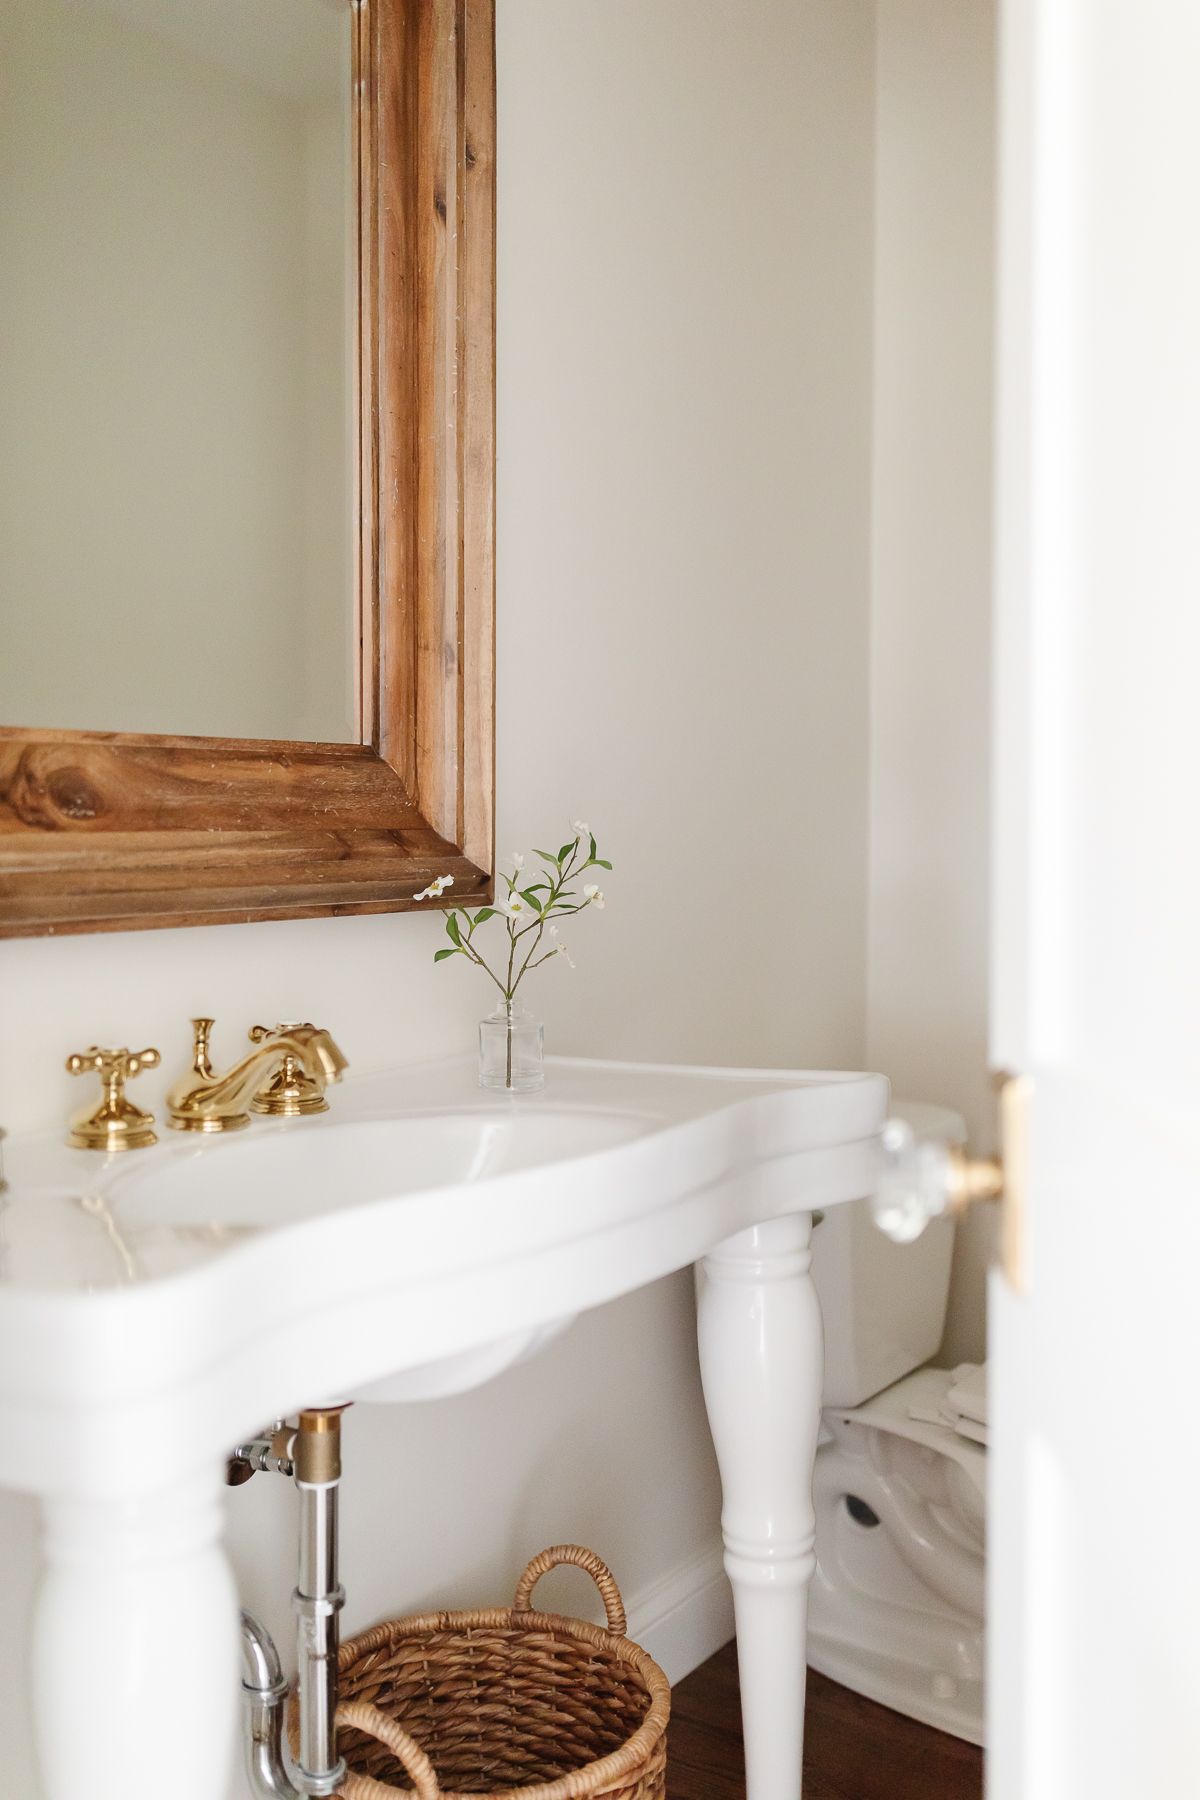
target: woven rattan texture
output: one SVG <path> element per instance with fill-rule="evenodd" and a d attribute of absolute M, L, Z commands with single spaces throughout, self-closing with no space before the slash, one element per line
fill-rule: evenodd
<path fill-rule="evenodd" d="M 348 1800 L 386 1800 L 398 1793 L 487 1796 L 505 1800 L 518 1788 L 524 1800 L 585 1800 L 602 1795 L 624 1800 L 664 1800 L 669 1683 L 649 1656 L 624 1635 L 624 1612 L 615 1583 L 600 1559 L 576 1546 L 560 1546 L 537 1557 L 518 1586 L 518 1598 L 527 1601 L 536 1577 L 558 1562 L 573 1561 L 595 1575 L 613 1629 L 601 1629 L 581 1620 L 523 1610 L 428 1614 L 382 1623 L 343 1645 L 339 1660 L 339 1746 L 349 1772 L 343 1791 Z M 437 1785 L 407 1750 L 409 1739 L 428 1757 Z"/>

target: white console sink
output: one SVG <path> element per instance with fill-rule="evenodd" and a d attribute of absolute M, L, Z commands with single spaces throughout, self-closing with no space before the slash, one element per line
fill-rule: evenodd
<path fill-rule="evenodd" d="M 48 1570 L 39 1607 L 33 1669 L 49 1800 L 78 1792 L 74 1740 L 86 1742 L 91 1800 L 155 1800 L 168 1762 L 179 1775 L 180 1800 L 207 1800 L 219 1789 L 236 1695 L 233 1592 L 218 1544 L 223 1458 L 239 1438 L 300 1407 L 357 1398 L 417 1399 L 480 1383 L 534 1348 L 576 1314 L 693 1262 L 703 1264 L 699 1317 L 702 1376 L 725 1489 L 724 1527 L 743 1658 L 760 1667 L 745 1721 L 757 1800 L 798 1794 L 805 1585 L 813 1569 L 811 1483 L 821 1383 L 820 1326 L 808 1251 L 813 1211 L 866 1195 L 875 1179 L 888 1084 L 874 1075 L 664 1067 L 550 1059 L 544 1095 L 481 1094 L 470 1059 L 346 1080 L 321 1118 L 255 1122 L 245 1133 L 209 1139 L 163 1132 L 159 1146 L 113 1158 L 65 1148 L 57 1136 L 10 1142 L 10 1193 L 0 1200 L 0 1482 L 42 1496 Z M 138 1659 L 144 1643 L 161 1643 L 169 1682 Z"/>
<path fill-rule="evenodd" d="M 824 1206 L 869 1188 L 887 1084 L 873 1075 L 751 1072 L 550 1060 L 544 1094 L 518 1097 L 480 1092 L 469 1059 L 350 1079 L 331 1091 L 331 1112 L 314 1118 L 256 1121 L 247 1131 L 208 1138 L 163 1131 L 157 1148 L 108 1157 L 64 1147 L 55 1136 L 10 1143 L 11 1192 L 0 1205 L 0 1419 L 5 1402 L 138 1404 L 203 1370 L 235 1433 L 305 1402 L 348 1397 L 399 1371 L 425 1370 L 396 1394 L 444 1392 L 432 1366 L 454 1356 L 450 1387 L 465 1385 L 460 1353 L 486 1347 L 479 1378 L 501 1367 L 500 1340 L 521 1355 L 536 1332 L 696 1258 L 739 1225 L 802 1206 Z"/>

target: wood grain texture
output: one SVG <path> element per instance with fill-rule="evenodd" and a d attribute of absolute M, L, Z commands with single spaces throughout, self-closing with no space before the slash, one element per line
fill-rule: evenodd
<path fill-rule="evenodd" d="M 804 1800 L 983 1800 L 983 1755 L 977 1748 L 878 1705 L 809 1670 L 805 1736 Z M 667 1800 L 744 1800 L 745 1786 L 735 1645 L 730 1644 L 673 1689 L 668 1749 Z"/>
<path fill-rule="evenodd" d="M 364 0 L 355 12 L 356 162 L 359 172 L 359 705 L 363 743 L 338 745 L 0 728 L 0 936 L 400 910 L 435 873 L 455 874 L 454 899 L 491 896 L 494 774 L 494 592 L 495 143 L 494 0 Z"/>
<path fill-rule="evenodd" d="M 355 585 L 355 610 L 359 658 L 356 673 L 356 694 L 360 741 L 379 750 L 378 707 L 380 692 L 380 652 L 378 626 L 379 549 L 379 482 L 378 465 L 379 409 L 381 402 L 379 325 L 378 236 L 377 221 L 381 206 L 377 145 L 379 108 L 392 97 L 380 92 L 381 73 L 376 54 L 377 25 L 370 6 L 363 4 L 352 10 L 352 54 L 354 154 L 358 197 L 358 309 L 356 418 L 358 451 L 354 472 L 353 502 L 357 521 L 357 579 Z M 364 196 L 372 197 L 374 204 L 363 204 Z"/>
<path fill-rule="evenodd" d="M 464 650 L 459 700 L 463 724 L 462 742 L 464 813 L 459 841 L 470 860 L 490 868 L 494 841 L 495 622 L 495 162 L 495 49 L 491 7 L 460 0 L 459 117 L 459 261 L 470 277 L 461 281 L 458 315 L 460 496 L 460 635 Z"/>
<path fill-rule="evenodd" d="M 370 741 L 412 794 L 416 790 L 417 697 L 415 648 L 419 575 L 416 562 L 420 445 L 416 408 L 419 364 L 419 290 L 425 278 L 417 266 L 415 225 L 419 179 L 415 7 L 409 0 L 372 0 L 371 30 L 375 96 L 369 154 L 375 184 L 376 206 L 367 213 L 370 260 L 368 277 L 375 336 L 372 475 L 374 484 L 363 500 L 373 533 L 376 579 L 368 601 L 379 664 L 389 672 L 387 682 L 380 682 Z"/>

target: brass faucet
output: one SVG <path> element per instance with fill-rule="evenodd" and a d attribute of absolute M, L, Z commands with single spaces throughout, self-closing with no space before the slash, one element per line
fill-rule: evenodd
<path fill-rule="evenodd" d="M 214 1021 L 210 1018 L 193 1019 L 193 1060 L 191 1072 L 173 1085 L 167 1096 L 168 1124 L 174 1130 L 212 1133 L 241 1129 L 250 1122 L 250 1100 L 269 1084 L 271 1076 L 285 1064 L 302 1072 L 322 1092 L 326 1082 L 339 1080 L 348 1063 L 327 1031 L 309 1024 L 286 1026 L 259 1042 L 245 1057 L 222 1075 L 215 1074 L 209 1055 L 209 1040 Z"/>

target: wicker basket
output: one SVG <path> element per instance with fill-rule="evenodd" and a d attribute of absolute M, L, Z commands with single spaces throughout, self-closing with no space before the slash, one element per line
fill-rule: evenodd
<path fill-rule="evenodd" d="M 346 1800 L 388 1800 L 414 1789 L 420 1800 L 452 1800 L 455 1795 L 489 1796 L 493 1800 L 563 1800 L 610 1795 L 625 1800 L 664 1800 L 670 1688 L 662 1669 L 625 1635 L 625 1612 L 616 1582 L 602 1560 L 585 1548 L 567 1545 L 547 1549 L 532 1560 L 518 1583 L 513 1608 L 415 1615 L 380 1624 L 342 1645 L 339 1658 L 339 1749 L 347 1763 Z M 547 1569 L 571 1563 L 591 1573 L 605 1603 L 607 1630 L 575 1618 L 530 1611 L 533 1587 Z M 295 1749 L 295 1700 L 288 1719 Z"/>

